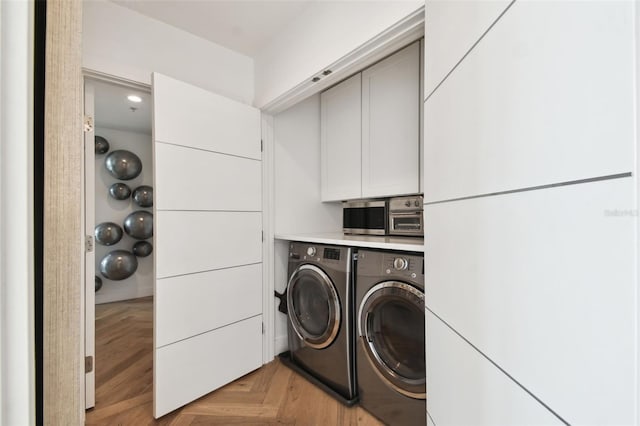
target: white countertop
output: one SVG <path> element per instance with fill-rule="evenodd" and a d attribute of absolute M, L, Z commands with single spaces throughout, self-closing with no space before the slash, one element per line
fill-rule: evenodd
<path fill-rule="evenodd" d="M 276 234 L 275 239 L 282 240 L 308 242 L 356 247 L 378 248 L 381 249 L 407 251 L 420 252 L 424 252 L 424 239 L 413 237 L 379 236 L 351 235 L 345 235 L 341 233 L 320 233 L 298 234 L 288 234 Z"/>

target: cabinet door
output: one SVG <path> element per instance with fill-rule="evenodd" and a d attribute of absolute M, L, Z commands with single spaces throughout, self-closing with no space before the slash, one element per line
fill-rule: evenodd
<path fill-rule="evenodd" d="M 634 2 L 523 1 L 514 3 L 479 43 L 425 103 L 425 201 L 430 202 L 630 172 L 634 165 L 634 95 L 635 91 L 634 44 Z M 439 43 L 435 38 L 427 38 L 428 42 Z"/>
<path fill-rule="evenodd" d="M 513 0 L 428 0 L 425 5 L 425 28 L 427 28 L 427 36 L 425 40 L 425 95 L 428 96 L 473 46 Z"/>
<path fill-rule="evenodd" d="M 425 294 L 427 306 L 526 387 L 548 404 L 571 424 L 635 424 L 638 399 L 635 376 L 637 331 L 636 230 L 635 184 L 633 177 L 458 201 L 426 206 L 425 216 L 428 226 L 426 242 Z"/>
<path fill-rule="evenodd" d="M 427 349 L 426 354 L 427 382 L 427 407 L 429 422 L 438 426 L 481 425 L 533 425 L 560 425 L 564 423 L 552 413 L 438 319 L 428 310 L 426 316 Z"/>
<path fill-rule="evenodd" d="M 154 417 L 159 417 L 248 373 L 262 365 L 262 285 L 260 112 L 254 108 L 159 74 L 153 74 L 154 156 L 154 260 L 156 277 L 154 311 Z"/>
<path fill-rule="evenodd" d="M 357 74 L 343 82 L 321 94 L 321 201 L 336 201 L 361 197 L 361 75 Z"/>
<path fill-rule="evenodd" d="M 414 193 L 419 192 L 419 170 L 420 88 L 420 43 L 417 42 L 362 72 L 362 197 L 373 197 Z"/>

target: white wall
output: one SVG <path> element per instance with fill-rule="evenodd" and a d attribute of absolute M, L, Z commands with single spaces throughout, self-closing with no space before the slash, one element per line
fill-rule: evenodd
<path fill-rule="evenodd" d="M 315 2 L 309 5 L 300 16 L 282 29 L 255 58 L 255 106 L 262 107 L 294 87 L 324 70 L 326 66 L 340 59 L 424 5 L 424 1 L 416 0 L 404 0 L 400 1 L 329 1 Z"/>
<path fill-rule="evenodd" d="M 274 117 L 274 136 L 275 156 L 274 160 L 275 202 L 275 233 L 342 232 L 341 203 L 321 203 L 320 198 L 320 95 L 317 94 Z"/>
<path fill-rule="evenodd" d="M 274 117 L 274 234 L 285 233 L 335 232 L 342 232 L 342 212 L 340 203 L 321 203 L 320 198 L 320 95 L 317 94 Z M 274 263 L 275 289 L 280 292 L 284 291 L 287 281 L 288 242 L 275 241 Z M 285 315 L 276 311 L 275 332 L 275 354 L 279 353 L 286 349 L 287 332 Z"/>
<path fill-rule="evenodd" d="M 29 425 L 35 422 L 34 410 L 35 399 L 33 298 L 34 294 L 33 257 L 33 91 L 33 3 L 25 1 L 13 1 L 0 3 L 0 245 L 0 425 Z"/>
<path fill-rule="evenodd" d="M 102 0 L 84 1 L 83 32 L 83 66 L 89 69 L 147 84 L 151 84 L 151 72 L 156 71 L 250 105 L 253 100 L 253 60 L 246 56 L 113 3 Z"/>
<path fill-rule="evenodd" d="M 146 185 L 153 186 L 152 153 L 152 135 L 101 127 L 96 127 L 95 134 L 106 138 L 111 146 L 109 152 L 119 149 L 124 149 L 133 152 L 141 159 L 143 166 L 141 174 L 134 179 L 127 181 L 120 181 L 115 178 L 106 170 L 105 161 L 108 154 L 96 154 L 95 161 L 95 225 L 105 222 L 113 222 L 119 224 L 122 228 L 125 217 L 134 211 L 143 210 L 151 212 L 152 208 L 142 208 L 133 202 L 132 198 L 125 200 L 116 200 L 108 194 L 108 189 L 113 183 L 122 182 L 129 186 L 132 191 L 140 185 Z M 116 245 L 106 246 L 96 242 L 95 247 L 95 266 L 96 274 L 103 280 L 103 286 L 95 295 L 97 304 L 149 296 L 153 294 L 153 256 L 138 257 L 138 269 L 132 276 L 124 280 L 112 281 L 102 276 L 99 271 L 99 263 L 105 255 L 114 250 L 120 249 L 130 251 L 137 240 L 124 233 L 123 237 Z"/>

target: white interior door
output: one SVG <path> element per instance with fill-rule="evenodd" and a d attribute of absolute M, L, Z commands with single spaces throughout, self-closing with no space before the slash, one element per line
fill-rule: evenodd
<path fill-rule="evenodd" d="M 260 112 L 254 108 L 159 74 L 153 73 L 154 240 L 155 288 L 154 313 L 154 414 L 157 418 L 234 380 L 262 365 L 262 232 Z"/>
<path fill-rule="evenodd" d="M 94 87 L 89 83 L 85 83 L 84 115 L 92 121 L 86 124 L 84 136 L 85 142 L 85 176 L 84 189 L 85 213 L 85 233 L 90 243 L 85 251 L 85 286 L 84 290 L 85 316 L 85 369 L 85 409 L 95 407 L 95 277 L 95 251 L 93 245 L 93 238 L 95 223 L 95 155 L 94 140 L 95 134 L 93 125 L 95 104 L 94 103 Z"/>

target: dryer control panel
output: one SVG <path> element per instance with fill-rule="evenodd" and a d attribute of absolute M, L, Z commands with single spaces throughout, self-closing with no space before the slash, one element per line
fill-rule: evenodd
<path fill-rule="evenodd" d="M 400 253 L 386 253 L 383 258 L 383 272 L 387 275 L 402 276 L 414 280 L 419 280 L 424 273 L 424 263 L 422 257 Z"/>

